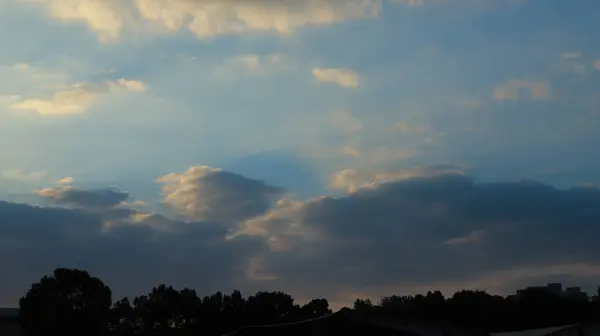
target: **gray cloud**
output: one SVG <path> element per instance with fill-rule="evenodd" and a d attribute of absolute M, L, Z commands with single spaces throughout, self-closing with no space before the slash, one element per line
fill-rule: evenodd
<path fill-rule="evenodd" d="M 342 197 L 321 197 L 302 202 L 286 198 L 280 190 L 255 180 L 209 167 L 199 167 L 160 179 L 166 185 L 165 196 L 177 210 L 191 210 L 190 214 L 203 220 L 183 221 L 124 207 L 59 208 L 0 202 L 0 260 L 12 276 L 0 278 L 0 305 L 12 305 L 28 284 L 59 266 L 84 268 L 105 280 L 118 295 L 140 293 L 160 283 L 194 287 L 203 292 L 236 288 L 248 291 L 262 288 L 287 290 L 301 299 L 324 295 L 338 302 L 366 294 L 374 295 L 435 288 L 456 290 L 462 286 L 504 290 L 513 286 L 562 277 L 571 282 L 591 283 L 591 278 L 600 276 L 598 238 L 600 231 L 600 191 L 595 187 L 560 189 L 533 181 L 478 183 L 463 173 L 443 172 L 436 174 L 398 175 L 401 180 L 390 180 L 357 190 Z M 284 197 L 272 205 L 270 200 L 276 196 Z"/>
<path fill-rule="evenodd" d="M 116 206 L 128 199 L 131 196 L 127 193 L 114 189 L 101 189 L 91 190 L 77 189 L 70 186 L 58 186 L 58 187 L 43 189 L 36 192 L 38 196 L 52 200 L 55 204 L 67 205 L 91 208 L 104 208 Z"/>
<path fill-rule="evenodd" d="M 172 210 L 193 220 L 210 221 L 219 221 L 223 223 L 234 223 L 260 215 L 268 210 L 275 201 L 284 193 L 283 189 L 271 186 L 261 181 L 248 178 L 237 174 L 206 166 L 195 166 L 180 174 L 173 173 L 162 177 L 157 180 L 163 184 L 164 204 Z"/>
<path fill-rule="evenodd" d="M 355 291 L 377 288 L 417 286 L 453 282 L 462 284 L 485 278 L 495 271 L 511 277 L 510 282 L 515 283 L 519 273 L 530 278 L 536 275 L 521 272 L 529 268 L 543 270 L 545 276 L 553 275 L 552 270 L 560 271 L 577 269 L 579 273 L 600 274 L 595 265 L 600 258 L 600 251 L 595 238 L 600 232 L 600 191 L 595 188 L 577 188 L 561 190 L 533 181 L 523 181 L 480 184 L 461 174 L 444 174 L 404 179 L 358 190 L 341 198 L 323 197 L 306 202 L 286 202 L 266 215 L 246 222 L 242 229 L 242 234 L 263 236 L 270 243 L 272 252 L 263 258 L 261 272 L 278 276 L 282 284 L 292 283 L 299 287 L 317 275 L 325 291 L 338 291 L 342 288 Z"/>
<path fill-rule="evenodd" d="M 226 231 L 209 223 L 185 223 L 172 220 L 158 214 L 148 214 L 129 209 L 113 208 L 104 211 L 31 206 L 24 204 L 0 202 L 0 262 L 11 276 L 0 277 L 0 306 L 14 306 L 18 297 L 26 292 L 30 283 L 57 267 L 74 267 L 86 269 L 103 279 L 113 289 L 115 296 L 140 294 L 161 283 L 198 288 L 201 293 L 242 287 L 247 262 L 264 244 L 253 238 L 230 241 L 225 240 Z"/>

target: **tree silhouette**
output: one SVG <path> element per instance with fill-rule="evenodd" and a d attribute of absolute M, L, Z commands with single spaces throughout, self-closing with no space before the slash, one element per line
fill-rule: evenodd
<path fill-rule="evenodd" d="M 294 317 L 294 312 L 297 308 L 294 304 L 294 300 L 289 294 L 278 291 L 276 292 L 259 292 L 248 298 L 247 308 L 256 324 L 279 323 L 292 321 Z"/>
<path fill-rule="evenodd" d="M 324 316 L 332 313 L 331 309 L 329 309 L 329 305 L 328 300 L 324 298 L 314 299 L 309 302 L 301 307 L 301 313 L 303 317 L 307 318 L 315 318 Z"/>
<path fill-rule="evenodd" d="M 116 336 L 126 336 L 133 335 L 136 330 L 136 318 L 134 310 L 128 298 L 124 298 L 114 303 L 111 309 L 111 315 L 109 328 L 112 334 Z"/>
<path fill-rule="evenodd" d="M 103 335 L 107 334 L 110 319 L 111 295 L 110 289 L 99 279 L 91 276 L 85 271 L 73 269 L 59 268 L 54 271 L 52 276 L 44 276 L 38 283 L 34 283 L 26 294 L 19 302 L 20 309 L 19 318 L 24 335 L 29 336 L 38 336 L 55 334 L 70 335 Z"/>
<path fill-rule="evenodd" d="M 366 334 L 375 333 L 374 328 L 363 322 L 372 318 L 387 319 L 402 324 L 413 321 L 443 326 L 454 326 L 473 330 L 483 334 L 495 331 L 509 331 L 579 323 L 591 320 L 600 320 L 600 302 L 598 294 L 590 300 L 555 294 L 543 288 L 530 288 L 505 298 L 479 290 L 460 290 L 447 298 L 439 291 L 429 291 L 425 294 L 383 296 L 376 305 L 368 298 L 355 299 L 352 309 L 344 309 L 333 315 L 326 298 L 314 299 L 301 306 L 296 304 L 292 295 L 279 291 L 261 291 L 246 298 L 236 290 L 227 295 L 221 292 L 199 297 L 195 290 L 186 288 L 179 290 L 167 285 L 160 285 L 131 300 L 124 298 L 111 305 L 111 290 L 99 280 L 80 270 L 57 269 L 52 276 L 46 276 L 33 286 L 20 301 L 20 320 L 25 336 L 58 334 L 67 335 L 117 336 L 192 335 L 220 336 L 233 332 L 240 335 L 264 335 L 268 334 L 307 335 L 315 332 L 344 334 L 363 330 Z M 381 330 L 382 334 L 397 335 L 397 333 Z M 275 328 L 262 326 L 284 324 Z"/>
<path fill-rule="evenodd" d="M 353 304 L 353 308 L 355 311 L 362 312 L 367 312 L 373 309 L 373 305 L 372 301 L 368 298 L 365 299 L 356 299 Z"/>

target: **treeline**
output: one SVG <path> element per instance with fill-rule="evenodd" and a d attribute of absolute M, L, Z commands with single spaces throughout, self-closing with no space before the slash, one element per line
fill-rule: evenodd
<path fill-rule="evenodd" d="M 533 288 L 520 291 L 519 295 L 504 297 L 490 294 L 480 290 L 461 290 L 446 298 L 439 290 L 413 296 L 390 296 L 381 298 L 377 304 L 372 303 L 369 299 L 357 299 L 354 303 L 354 309 L 363 315 L 369 317 L 385 317 L 400 321 L 416 321 L 441 325 L 451 325 L 473 330 L 488 332 L 511 331 L 583 323 L 600 320 L 600 302 L 597 295 L 591 298 L 571 298 L 555 294 L 544 288 Z"/>
<path fill-rule="evenodd" d="M 209 296 L 199 297 L 195 290 L 186 288 L 179 290 L 167 285 L 161 285 L 154 288 L 146 295 L 139 296 L 130 301 L 127 297 L 113 303 L 110 289 L 100 279 L 90 276 L 86 271 L 60 268 L 54 271 L 52 276 L 45 276 L 38 282 L 33 284 L 28 292 L 19 301 L 19 320 L 24 336 L 70 335 L 112 335 L 116 336 L 137 335 L 222 335 L 248 325 L 260 325 L 293 322 L 323 316 L 331 313 L 327 299 L 315 299 L 303 305 L 297 305 L 291 295 L 279 291 L 271 292 L 260 292 L 245 298 L 239 290 L 228 294 L 218 292 Z"/>
<path fill-rule="evenodd" d="M 100 279 L 90 276 L 86 271 L 60 268 L 55 270 L 52 276 L 46 276 L 35 283 L 20 301 L 19 319 L 25 336 L 38 336 L 54 334 L 73 335 L 123 336 L 128 335 L 222 335 L 244 326 L 286 323 L 319 317 L 332 313 L 327 299 L 317 298 L 303 305 L 296 304 L 291 295 L 281 292 L 259 292 L 246 298 L 238 290 L 228 294 L 218 293 L 201 297 L 192 289 L 177 289 L 164 285 L 153 288 L 149 293 L 130 300 L 126 298 L 113 302 L 110 289 Z M 571 300 L 560 297 L 543 290 L 529 290 L 516 297 L 503 298 L 480 291 L 463 290 L 446 299 L 438 290 L 423 295 L 382 297 L 376 304 L 367 299 L 357 299 L 352 308 L 357 316 L 363 318 L 385 317 L 400 321 L 404 320 L 443 324 L 449 324 L 485 331 L 513 330 L 582 322 L 600 317 L 600 305 L 598 300 Z"/>

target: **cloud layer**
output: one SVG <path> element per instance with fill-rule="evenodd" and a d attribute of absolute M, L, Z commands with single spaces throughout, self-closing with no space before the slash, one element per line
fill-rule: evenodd
<path fill-rule="evenodd" d="M 109 0 L 105 1 L 89 0 L 80 1 L 66 0 L 23 0 L 29 2 L 37 3 L 46 7 L 51 17 L 59 20 L 85 23 L 89 28 L 97 33 L 101 41 L 108 42 L 116 40 L 126 28 L 133 29 L 146 21 L 154 24 L 169 32 L 175 32 L 185 28 L 201 39 L 206 39 L 221 35 L 234 35 L 252 32 L 273 32 L 277 34 L 288 35 L 298 28 L 308 26 L 322 26 L 346 20 L 359 19 L 377 16 L 380 9 L 380 2 L 375 0 L 352 0 L 342 1 L 336 0 L 316 1 L 312 0 L 294 1 L 287 0 L 276 2 L 264 0 L 244 1 L 199 1 L 177 0 L 170 1 L 158 0 L 131 0 L 125 1 Z"/>
<path fill-rule="evenodd" d="M 535 181 L 476 183 L 466 175 L 432 169 L 428 173 L 415 171 L 412 178 L 408 172 L 391 177 L 387 182 L 356 190 L 344 197 L 323 197 L 300 203 L 282 202 L 269 213 L 246 223 L 242 230 L 244 234 L 262 236 L 268 241 L 278 243 L 272 247 L 273 253 L 265 255 L 263 273 L 282 275 L 282 282 L 292 281 L 301 283 L 318 273 L 321 283 L 331 285 L 330 289 L 347 286 L 348 290 L 360 288 L 366 292 L 381 288 L 434 285 L 447 282 L 467 283 L 473 279 L 483 278 L 492 272 L 509 271 L 527 268 L 551 268 L 555 266 L 585 264 L 596 270 L 600 250 L 594 248 L 593 236 L 600 228 L 596 224 L 600 216 L 600 191 L 596 188 L 575 188 L 563 191 Z M 497 278 L 496 285 L 504 279 Z"/>
<path fill-rule="evenodd" d="M 563 190 L 534 181 L 479 183 L 455 167 L 431 167 L 402 172 L 372 175 L 378 183 L 355 188 L 351 193 L 338 197 L 324 196 L 300 202 L 284 195 L 282 190 L 257 180 L 207 166 L 195 166 L 182 173 L 169 174 L 158 180 L 164 184 L 165 204 L 177 214 L 185 216 L 185 221 L 174 220 L 157 213 L 141 212 L 122 205 L 129 195 L 115 190 L 87 190 L 61 186 L 37 192 L 68 208 L 40 207 L 4 202 L 0 203 L 0 259 L 14 267 L 14 277 L 2 279 L 2 303 L 8 302 L 31 281 L 54 266 L 83 267 L 103 277 L 120 293 L 138 293 L 147 286 L 161 282 L 190 285 L 204 290 L 235 286 L 250 290 L 266 286 L 288 290 L 303 298 L 326 294 L 335 300 L 351 300 L 348 293 L 378 293 L 418 287 L 472 284 L 474 280 L 480 285 L 507 291 L 515 280 L 537 276 L 523 269 L 540 269 L 545 275 L 577 270 L 574 276 L 585 279 L 598 273 L 597 261 L 600 256 L 595 239 L 600 233 L 600 190 L 594 187 L 580 187 Z M 320 287 L 307 286 L 316 276 Z M 492 282 L 488 278 L 494 274 L 505 274 Z"/>

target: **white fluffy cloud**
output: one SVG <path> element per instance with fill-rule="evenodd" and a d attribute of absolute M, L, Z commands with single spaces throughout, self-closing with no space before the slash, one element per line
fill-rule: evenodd
<path fill-rule="evenodd" d="M 313 76 L 320 82 L 327 83 L 333 83 L 345 88 L 357 88 L 359 85 L 359 78 L 358 74 L 354 71 L 350 69 L 336 68 L 314 68 L 312 71 Z"/>
<path fill-rule="evenodd" d="M 83 22 L 91 29 L 96 31 L 101 41 L 105 42 L 114 41 L 120 34 L 127 18 L 128 8 L 126 5 L 127 1 L 117 0 L 19 0 L 23 2 L 34 3 L 46 6 L 50 15 L 56 20 Z"/>
<path fill-rule="evenodd" d="M 351 19 L 357 19 L 377 15 L 379 10 L 379 1 L 358 1 L 354 0 L 346 1 L 331 0 L 327 1 L 317 0 L 294 1 L 286 0 L 277 2 L 264 0 L 250 1 L 195 1 L 173 0 L 135 0 L 136 5 L 144 18 L 161 24 L 170 30 L 178 30 L 185 26 L 200 38 L 208 38 L 220 35 L 239 34 L 254 31 L 271 31 L 281 34 L 289 34 L 296 28 L 312 25 L 325 25 L 340 21 Z"/>
<path fill-rule="evenodd" d="M 381 5 L 380 0 L 285 0 L 281 1 L 259 0 L 244 1 L 238 0 L 227 1 L 205 0 L 20 0 L 24 2 L 38 3 L 45 6 L 52 18 L 59 20 L 81 22 L 97 33 L 103 42 L 114 41 L 129 26 L 140 26 L 146 21 L 153 22 L 167 31 L 174 32 L 186 28 L 202 40 L 222 35 L 242 34 L 252 32 L 272 32 L 283 35 L 292 33 L 297 28 L 308 26 L 322 26 L 346 20 L 360 19 L 378 16 Z"/>
<path fill-rule="evenodd" d="M 538 100 L 546 99 L 550 97 L 550 84 L 546 81 L 535 82 L 519 80 L 511 80 L 495 88 L 493 94 L 493 98 L 497 100 L 515 100 L 520 99 L 522 90 L 526 90 L 530 94 L 531 98 Z"/>
<path fill-rule="evenodd" d="M 135 80 L 120 79 L 115 81 L 110 81 L 99 83 L 79 83 L 57 90 L 49 97 L 45 97 L 23 98 L 12 103 L 10 107 L 17 110 L 33 110 L 44 116 L 50 116 L 73 115 L 81 114 L 94 103 L 98 96 L 109 93 L 112 90 L 121 89 L 138 92 L 145 90 L 145 86 L 142 82 Z"/>

